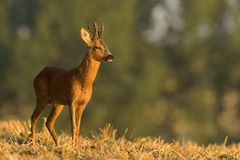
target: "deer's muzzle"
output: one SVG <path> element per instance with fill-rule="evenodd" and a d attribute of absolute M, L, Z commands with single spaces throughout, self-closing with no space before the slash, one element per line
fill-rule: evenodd
<path fill-rule="evenodd" d="M 105 61 L 112 62 L 114 57 L 111 53 L 107 55 L 104 59 Z"/>

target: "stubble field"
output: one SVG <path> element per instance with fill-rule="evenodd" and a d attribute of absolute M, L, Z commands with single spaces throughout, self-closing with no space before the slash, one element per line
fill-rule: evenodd
<path fill-rule="evenodd" d="M 46 128 L 43 126 L 40 132 L 37 135 L 36 142 L 33 146 L 29 137 L 30 123 L 13 120 L 11 121 L 6 121 L 0 122 L 0 160 L 15 160 L 19 159 L 24 160 L 33 159 L 37 160 L 68 159 L 79 159 L 86 160 L 95 159 L 100 160 L 104 159 L 135 160 L 153 160 L 157 159 L 162 160 L 240 160 L 240 144 L 234 144 L 226 145 L 226 141 L 221 144 L 210 144 L 205 146 L 197 144 L 193 142 L 181 142 L 177 141 L 171 142 L 165 142 L 163 139 L 157 138 L 146 137 L 127 140 L 124 135 L 118 138 L 116 136 L 117 130 L 112 128 L 109 124 L 98 131 L 100 132 L 89 137 L 80 137 L 80 143 L 76 146 L 71 145 L 71 138 L 69 134 L 62 133 L 60 136 L 60 146 L 55 146 Z"/>

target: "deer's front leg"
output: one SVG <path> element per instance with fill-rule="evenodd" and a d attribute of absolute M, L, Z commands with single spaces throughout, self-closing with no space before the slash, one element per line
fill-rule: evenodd
<path fill-rule="evenodd" d="M 81 105 L 77 107 L 76 112 L 76 122 L 77 126 L 76 137 L 76 143 L 78 141 L 80 130 L 81 120 L 83 112 L 85 108 L 85 104 L 83 105 Z"/>
<path fill-rule="evenodd" d="M 76 113 L 75 115 L 76 111 L 76 105 L 72 104 L 69 106 L 70 111 L 71 123 L 72 138 L 72 142 L 75 143 L 76 139 L 77 128 L 76 121 Z"/>

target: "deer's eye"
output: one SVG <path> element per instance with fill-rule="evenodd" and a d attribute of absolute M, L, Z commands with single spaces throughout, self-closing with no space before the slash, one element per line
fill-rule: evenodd
<path fill-rule="evenodd" d="M 94 49 L 97 50 L 95 49 L 102 50 L 102 48 L 98 46 L 95 46 Z"/>

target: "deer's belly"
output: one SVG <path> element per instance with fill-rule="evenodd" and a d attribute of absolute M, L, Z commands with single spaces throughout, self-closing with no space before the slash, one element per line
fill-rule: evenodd
<path fill-rule="evenodd" d="M 55 103 L 65 105 L 69 104 L 70 98 L 69 99 L 70 95 L 70 94 L 68 90 L 64 89 L 59 89 L 57 90 L 50 90 L 49 95 L 49 103 Z"/>
<path fill-rule="evenodd" d="M 57 95 L 59 96 L 50 96 L 49 103 L 56 104 L 60 104 L 65 105 L 69 104 L 69 102 L 68 98 L 64 95 L 60 96 L 62 95 Z"/>
<path fill-rule="evenodd" d="M 56 90 L 50 90 L 49 101 L 49 103 L 55 103 L 64 105 L 68 105 L 72 104 L 74 105 L 81 106 L 85 105 L 89 102 L 91 98 L 92 92 L 91 88 L 89 89 L 80 89 L 80 86 L 79 89 L 74 88 L 76 89 L 73 90 L 65 89 L 64 88 Z"/>

